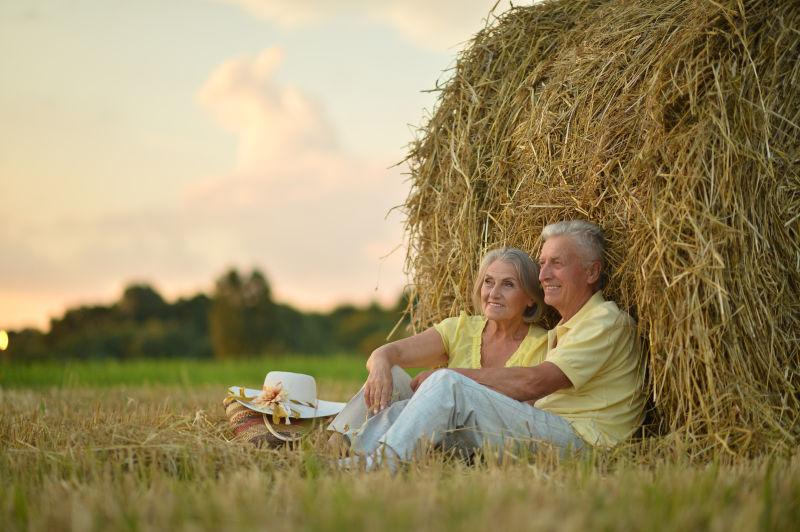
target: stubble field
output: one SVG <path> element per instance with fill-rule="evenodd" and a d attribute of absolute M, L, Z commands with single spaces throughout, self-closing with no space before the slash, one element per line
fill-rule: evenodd
<path fill-rule="evenodd" d="M 344 401 L 357 390 L 364 375 L 363 360 L 349 357 L 287 359 L 223 363 L 173 362 L 91 363 L 71 365 L 0 366 L 0 529 L 9 530 L 475 530 L 496 529 L 557 530 L 794 530 L 800 520 L 800 452 L 743 461 L 722 455 L 702 462 L 690 460 L 677 443 L 648 450 L 645 446 L 561 461 L 552 455 L 506 456 L 502 463 L 489 456 L 470 465 L 434 451 L 393 477 L 387 472 L 340 471 L 335 465 L 336 456 L 325 449 L 323 432 L 314 433 L 299 449 L 253 449 L 248 444 L 232 442 L 221 403 L 227 384 L 258 386 L 267 369 L 303 371 L 317 375 L 321 398 Z"/>

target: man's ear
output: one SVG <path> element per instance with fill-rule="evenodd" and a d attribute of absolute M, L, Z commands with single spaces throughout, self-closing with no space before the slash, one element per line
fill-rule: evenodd
<path fill-rule="evenodd" d="M 593 285 L 598 282 L 600 278 L 600 274 L 601 266 L 599 261 L 593 261 L 588 268 L 589 277 L 588 278 L 589 283 Z"/>

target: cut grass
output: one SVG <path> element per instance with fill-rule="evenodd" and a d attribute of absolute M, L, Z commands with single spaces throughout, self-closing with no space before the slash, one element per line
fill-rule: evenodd
<path fill-rule="evenodd" d="M 436 452 L 429 453 L 394 477 L 386 471 L 371 473 L 341 471 L 334 466 L 336 456 L 324 450 L 322 431 L 312 434 L 300 449 L 257 449 L 231 441 L 221 403 L 225 391 L 218 385 L 154 385 L 93 388 L 3 389 L 0 395 L 0 526 L 4 530 L 363 530 L 483 530 L 487 528 L 537 530 L 637 529 L 790 530 L 800 519 L 800 453 L 796 450 L 780 457 L 730 461 L 723 454 L 707 463 L 691 463 L 680 451 L 595 454 L 562 462 L 548 455 L 507 456 L 502 464 L 488 458 L 469 465 Z M 345 400 L 358 384 L 326 378 L 320 380 L 320 395 Z"/>

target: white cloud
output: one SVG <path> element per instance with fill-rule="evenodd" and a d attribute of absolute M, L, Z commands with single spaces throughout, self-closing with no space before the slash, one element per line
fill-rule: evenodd
<path fill-rule="evenodd" d="M 266 265 L 275 281 L 276 294 L 285 294 L 292 299 L 329 303 L 354 297 L 364 300 L 364 289 L 376 283 L 378 258 L 401 242 L 398 220 L 383 221 L 388 210 L 403 200 L 406 189 L 398 169 L 386 170 L 391 162 L 355 158 L 338 148 L 334 131 L 320 106 L 298 89 L 278 84 L 273 78 L 282 58 L 280 50 L 270 48 L 255 57 L 230 60 L 216 69 L 198 93 L 198 101 L 240 140 L 237 162 L 230 174 L 205 182 L 188 192 L 187 202 L 191 210 L 209 213 L 223 224 L 238 228 L 236 235 L 225 235 L 238 241 L 241 253 L 254 262 Z M 401 260 L 394 257 L 385 261 L 393 279 L 387 292 L 393 296 L 402 283 Z M 384 250 L 378 250 L 375 242 L 385 242 Z"/>
<path fill-rule="evenodd" d="M 271 78 L 283 59 L 283 51 L 273 46 L 252 58 L 245 57 L 229 60 L 215 69 L 198 94 L 198 101 L 214 115 L 223 127 L 239 136 L 239 151 L 237 161 L 237 171 L 243 172 L 258 171 L 275 162 L 333 150 L 335 146 L 333 130 L 318 105 L 295 88 L 277 85 Z"/>
<path fill-rule="evenodd" d="M 396 30 L 408 40 L 418 46 L 436 50 L 447 50 L 467 40 L 483 27 L 485 19 L 497 2 L 496 14 L 503 13 L 511 4 L 510 0 L 499 1 L 491 0 L 443 0 L 432 2 L 425 0 L 341 0 L 334 2 L 327 0 L 220 0 L 238 6 L 255 16 L 287 28 L 294 28 L 323 22 L 342 12 L 386 25 Z"/>

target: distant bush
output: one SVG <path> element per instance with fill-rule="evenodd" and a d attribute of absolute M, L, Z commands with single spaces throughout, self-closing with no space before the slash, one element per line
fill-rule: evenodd
<path fill-rule="evenodd" d="M 9 349 L 1 353 L 4 361 L 27 362 L 56 359 L 209 358 L 237 358 L 290 353 L 327 354 L 347 352 L 366 355 L 383 342 L 402 316 L 406 305 L 403 297 L 394 308 L 385 308 L 375 303 L 364 307 L 343 305 L 328 313 L 305 313 L 289 305 L 273 301 L 270 284 L 260 271 L 254 270 L 245 276 L 233 268 L 218 278 L 213 295 L 199 294 L 168 303 L 151 285 L 137 283 L 126 287 L 119 301 L 109 306 L 95 305 L 68 309 L 61 317 L 52 319 L 47 333 L 31 328 L 9 332 Z M 397 337 L 404 335 L 405 327 L 399 327 Z"/>

